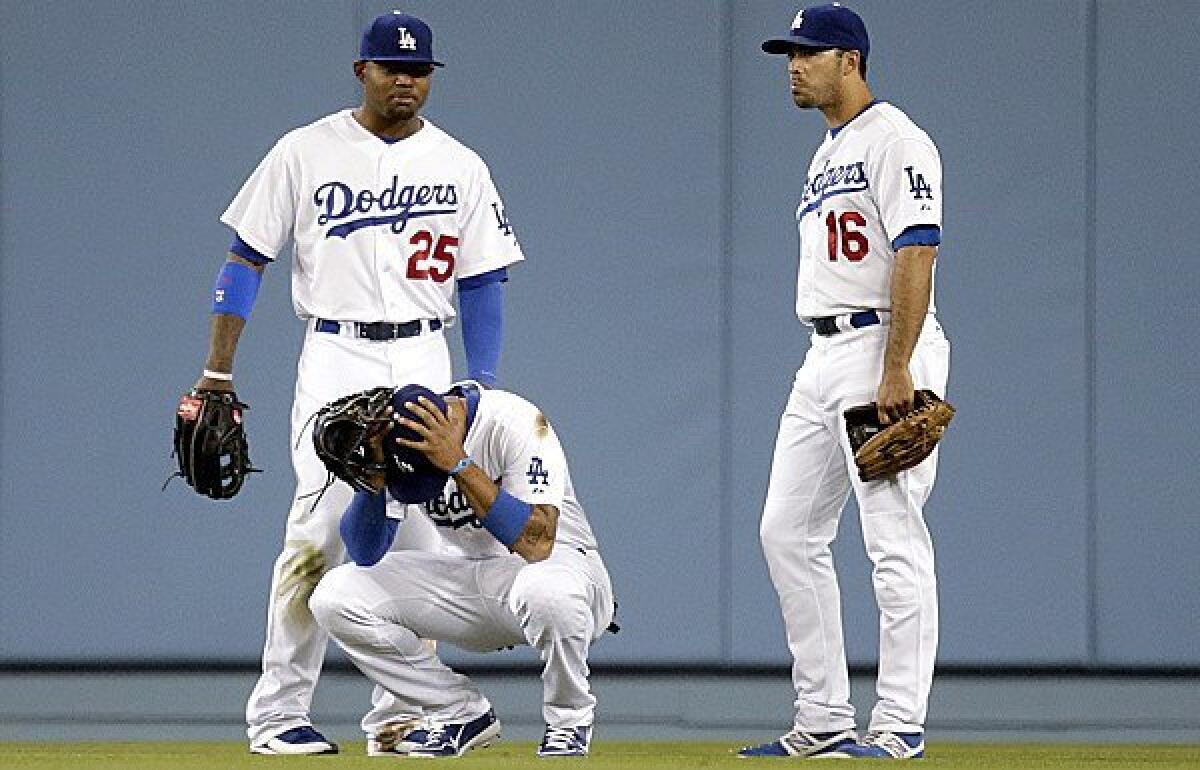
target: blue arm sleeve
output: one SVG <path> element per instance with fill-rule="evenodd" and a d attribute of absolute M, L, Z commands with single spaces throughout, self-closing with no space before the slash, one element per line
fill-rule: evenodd
<path fill-rule="evenodd" d="M 458 282 L 463 341 L 468 368 L 468 377 L 486 385 L 495 385 L 503 335 L 503 282 L 507 280 L 507 271 L 502 268 L 477 276 L 469 277 Z"/>
<path fill-rule="evenodd" d="M 399 522 L 386 517 L 386 492 L 374 494 L 358 491 L 342 516 L 339 530 L 351 559 L 360 566 L 370 566 L 378 563 L 389 550 L 397 532 Z"/>

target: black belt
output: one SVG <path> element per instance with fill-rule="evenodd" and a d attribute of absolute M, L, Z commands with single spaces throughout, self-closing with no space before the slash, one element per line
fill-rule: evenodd
<path fill-rule="evenodd" d="M 867 310 L 850 315 L 849 320 L 850 326 L 854 328 L 861 328 L 882 323 L 881 319 L 876 310 Z M 841 331 L 837 324 L 838 316 L 813 318 L 812 323 L 817 334 L 823 336 L 831 336 Z"/>
<path fill-rule="evenodd" d="M 417 320 L 400 323 L 380 322 L 344 322 L 353 326 L 356 337 L 376 341 L 415 337 L 422 333 L 422 320 Z M 336 334 L 340 332 L 342 327 L 342 322 L 317 318 L 315 326 L 315 331 Z M 436 318 L 427 322 L 430 331 L 436 331 L 442 328 L 442 322 Z"/>

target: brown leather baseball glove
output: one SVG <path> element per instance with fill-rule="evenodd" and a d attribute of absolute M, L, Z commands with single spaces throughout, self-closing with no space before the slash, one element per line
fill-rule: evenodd
<path fill-rule="evenodd" d="M 955 412 L 955 408 L 928 389 L 915 392 L 913 410 L 902 419 L 886 426 L 879 422 L 876 402 L 854 407 L 844 411 L 847 433 L 861 480 L 872 481 L 884 478 L 916 466 L 931 454 L 942 437 Z"/>

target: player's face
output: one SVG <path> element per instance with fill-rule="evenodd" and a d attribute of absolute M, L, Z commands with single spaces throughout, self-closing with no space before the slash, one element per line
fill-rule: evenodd
<path fill-rule="evenodd" d="M 355 71 L 363 85 L 365 107 L 388 123 L 402 122 L 416 117 L 428 97 L 433 66 L 429 65 L 395 62 L 360 61 L 355 63 Z"/>
<path fill-rule="evenodd" d="M 813 108 L 821 109 L 836 104 L 840 97 L 842 81 L 846 64 L 844 52 L 832 49 L 804 48 L 798 47 L 788 53 L 788 70 L 792 97 L 797 106 L 804 109 Z"/>

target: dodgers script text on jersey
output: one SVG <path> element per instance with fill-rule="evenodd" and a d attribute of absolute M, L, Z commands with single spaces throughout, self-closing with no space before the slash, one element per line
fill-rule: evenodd
<path fill-rule="evenodd" d="M 322 226 L 332 221 L 346 220 L 356 215 L 366 215 L 377 211 L 382 216 L 367 216 L 350 220 L 330 228 L 325 237 L 344 237 L 363 227 L 390 225 L 392 232 L 398 234 L 404 231 L 410 219 L 456 213 L 458 200 L 455 184 L 411 185 L 400 186 L 398 176 L 393 176 L 389 186 L 377 194 L 369 189 L 356 191 L 344 182 L 334 181 L 319 186 L 314 196 L 314 203 L 322 212 L 317 218 L 317 224 Z M 398 209 L 398 214 L 390 214 Z"/>

